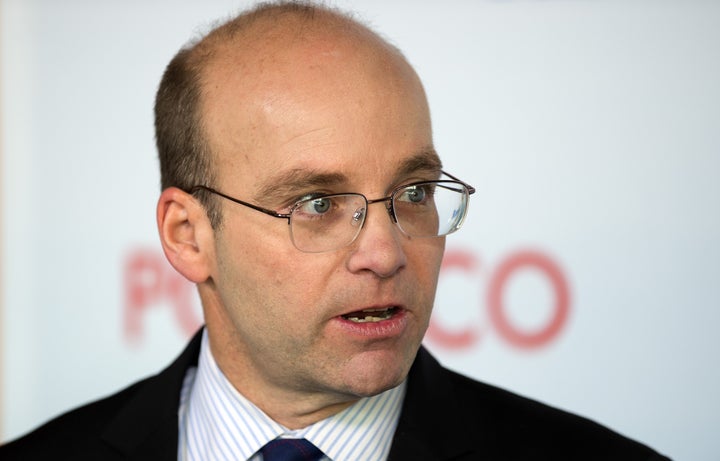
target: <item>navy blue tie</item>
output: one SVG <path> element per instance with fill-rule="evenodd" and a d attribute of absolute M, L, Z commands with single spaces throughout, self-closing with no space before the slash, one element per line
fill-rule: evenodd
<path fill-rule="evenodd" d="M 324 455 L 322 451 L 305 439 L 286 439 L 280 438 L 272 441 L 265 445 L 260 451 L 262 453 L 264 461 L 318 461 L 322 459 Z"/>

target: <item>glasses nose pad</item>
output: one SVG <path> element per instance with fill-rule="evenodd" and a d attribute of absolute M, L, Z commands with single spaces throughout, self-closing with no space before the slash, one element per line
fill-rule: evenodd
<path fill-rule="evenodd" d="M 354 228 L 355 227 L 362 224 L 364 220 L 364 217 L 366 212 L 366 208 L 364 207 L 360 207 L 353 212 L 351 220 L 351 224 Z"/>

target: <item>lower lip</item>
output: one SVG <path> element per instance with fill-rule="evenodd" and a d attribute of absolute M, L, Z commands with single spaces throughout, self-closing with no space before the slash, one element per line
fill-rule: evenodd
<path fill-rule="evenodd" d="M 382 339 L 395 337 L 403 333 L 406 328 L 408 321 L 407 315 L 405 310 L 399 309 L 390 318 L 376 322 L 354 322 L 341 317 L 336 317 L 337 323 L 344 333 L 356 336 L 375 339 Z"/>

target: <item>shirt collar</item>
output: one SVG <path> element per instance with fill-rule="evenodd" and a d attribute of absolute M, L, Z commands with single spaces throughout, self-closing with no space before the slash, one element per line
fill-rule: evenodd
<path fill-rule="evenodd" d="M 189 372 L 183 391 L 180 408 L 180 454 L 188 454 L 180 459 L 251 459 L 256 452 L 269 441 L 279 437 L 306 438 L 318 447 L 333 461 L 386 460 L 389 452 L 405 393 L 405 383 L 375 396 L 361 399 L 343 411 L 303 429 L 292 431 L 277 423 L 235 389 L 219 368 L 212 355 L 206 329 L 203 334 L 197 371 L 192 376 Z"/>

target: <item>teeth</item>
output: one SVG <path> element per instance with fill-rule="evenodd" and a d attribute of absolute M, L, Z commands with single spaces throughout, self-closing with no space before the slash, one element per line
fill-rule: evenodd
<path fill-rule="evenodd" d="M 363 318 L 351 317 L 349 317 L 349 320 L 354 322 L 356 323 L 360 323 L 377 322 L 389 318 L 389 316 L 385 317 L 379 317 L 367 316 Z"/>
<path fill-rule="evenodd" d="M 382 308 L 378 309 L 367 309 L 360 312 L 345 315 L 344 318 L 353 322 L 358 323 L 362 323 L 377 322 L 391 318 L 395 311 L 395 308 Z M 373 315 L 371 314 L 381 314 L 379 315 Z M 362 314 L 368 314 L 363 316 Z"/>

